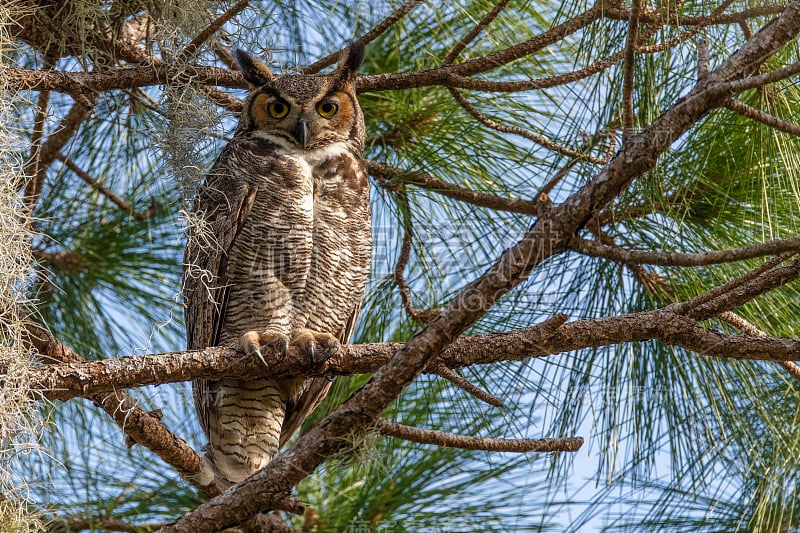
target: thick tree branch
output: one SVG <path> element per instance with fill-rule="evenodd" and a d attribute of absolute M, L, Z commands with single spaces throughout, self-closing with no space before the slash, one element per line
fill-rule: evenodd
<path fill-rule="evenodd" d="M 139 406 L 137 402 L 124 392 L 112 388 L 107 391 L 85 396 L 113 418 L 126 435 L 134 441 L 148 448 L 173 467 L 186 479 L 190 481 L 199 489 L 210 497 L 220 493 L 212 480 L 199 481 L 196 477 L 206 468 L 202 458 L 184 441 L 168 430 L 157 414 L 147 412 Z M 90 364 L 83 357 L 51 335 L 49 331 L 30 321 L 27 324 L 28 341 L 43 357 L 71 365 Z"/>
<path fill-rule="evenodd" d="M 726 14 L 720 13 L 709 16 L 695 16 L 679 14 L 669 6 L 656 10 L 648 10 L 640 14 L 640 21 L 645 24 L 662 23 L 681 26 L 710 25 L 721 25 L 732 24 L 760 17 L 779 14 L 788 6 L 784 5 L 772 5 L 749 8 L 738 12 Z M 603 14 L 607 18 L 627 21 L 630 17 L 630 10 L 622 7 L 621 3 L 613 2 L 607 2 Z"/>
<path fill-rule="evenodd" d="M 84 94 L 88 91 L 102 92 L 117 89 L 127 89 L 145 86 L 166 84 L 181 75 L 194 82 L 233 88 L 246 88 L 247 84 L 239 72 L 214 66 L 196 67 L 186 64 L 179 70 L 170 69 L 165 65 L 148 65 L 119 69 L 112 72 L 72 72 L 52 70 L 35 70 L 0 66 L 0 76 L 4 77 L 7 90 L 50 90 L 67 93 Z"/>
<path fill-rule="evenodd" d="M 423 444 L 472 450 L 483 450 L 487 451 L 523 453 L 528 452 L 577 452 L 583 444 L 583 438 L 506 439 L 467 436 L 445 433 L 438 431 L 407 426 L 387 421 L 379 418 L 373 426 L 380 434 Z"/>
<path fill-rule="evenodd" d="M 438 365 L 452 368 L 545 356 L 570 351 L 660 338 L 690 349 L 696 346 L 707 354 L 726 358 L 725 353 L 709 351 L 704 344 L 686 345 L 673 341 L 674 320 L 688 318 L 691 324 L 714 317 L 754 298 L 800 277 L 800 258 L 787 265 L 776 267 L 774 261 L 689 301 L 670 305 L 662 309 L 618 316 L 565 323 L 566 315 L 559 315 L 534 327 L 461 338 L 443 351 L 431 372 L 436 373 Z M 259 361 L 228 348 L 209 348 L 199 351 L 176 352 L 40 367 L 31 373 L 31 388 L 41 392 L 44 397 L 64 400 L 78 396 L 91 396 L 126 388 L 217 377 L 268 376 L 328 376 L 375 372 L 405 346 L 398 343 L 343 345 L 337 354 L 323 364 L 311 365 L 303 353 L 292 347 L 284 360 L 267 370 Z M 788 346 L 798 343 L 797 339 L 764 338 L 762 342 L 751 343 L 749 349 L 757 345 L 760 352 L 746 351 L 747 358 L 766 360 L 783 360 Z"/>

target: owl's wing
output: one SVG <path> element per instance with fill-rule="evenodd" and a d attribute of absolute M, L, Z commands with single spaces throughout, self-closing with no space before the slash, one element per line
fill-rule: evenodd
<path fill-rule="evenodd" d="M 307 389 L 300 397 L 296 403 L 290 400 L 287 406 L 279 443 L 279 449 L 294 435 L 307 416 L 324 400 L 331 386 L 331 381 L 326 378 L 313 378 Z M 340 342 L 344 344 L 349 342 L 360 312 L 361 302 L 357 302 L 344 327 L 338 337 Z"/>
<path fill-rule="evenodd" d="M 258 187 L 230 175 L 230 145 L 225 148 L 208 174 L 196 197 L 189 225 L 189 236 L 184 257 L 183 290 L 188 349 L 201 349 L 218 344 L 228 301 L 229 287 L 227 269 L 228 254 L 245 220 L 249 216 Z M 206 404 L 207 398 L 207 381 L 195 381 L 193 385 L 195 401 L 201 425 L 206 430 L 208 425 Z"/>

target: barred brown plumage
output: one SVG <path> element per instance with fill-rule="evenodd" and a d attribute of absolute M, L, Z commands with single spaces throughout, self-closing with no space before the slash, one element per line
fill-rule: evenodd
<path fill-rule="evenodd" d="M 265 65 L 240 50 L 236 58 L 251 87 L 235 136 L 222 151 L 195 199 L 192 217 L 199 223 L 191 225 L 184 261 L 184 291 L 188 349 L 220 345 L 238 347 L 263 360 L 260 346 L 272 343 L 284 351 L 289 344 L 300 346 L 317 362 L 331 355 L 340 343 L 348 342 L 360 309 L 371 258 L 371 235 L 368 175 L 361 155 L 365 136 L 363 117 L 355 95 L 355 74 L 363 58 L 363 47 L 348 48 L 336 69 L 329 74 L 273 76 Z M 200 425 L 210 441 L 205 450 L 209 469 L 205 477 L 213 475 L 222 490 L 264 467 L 326 395 L 331 383 L 324 378 L 225 380 L 192 383 Z"/>

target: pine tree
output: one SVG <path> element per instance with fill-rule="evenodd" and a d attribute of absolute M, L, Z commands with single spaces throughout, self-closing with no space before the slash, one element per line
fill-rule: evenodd
<path fill-rule="evenodd" d="M 489 1 L 362 3 L 203 2 L 195 0 L 14 0 L 0 5 L 0 173 L 1 386 L 0 391 L 0 531 L 214 531 L 236 525 L 245 531 L 448 531 L 623 530 L 788 531 L 798 527 L 798 390 L 800 239 L 799 87 L 800 3 L 769 2 L 586 3 Z M 355 339 L 323 370 L 338 375 L 333 392 L 309 420 L 289 453 L 224 495 L 194 480 L 204 442 L 191 403 L 190 379 L 268 371 L 226 348 L 184 353 L 180 278 L 187 207 L 205 171 L 234 132 L 246 85 L 232 63 L 229 49 L 244 47 L 281 72 L 318 72 L 334 63 L 340 50 L 356 39 L 368 48 L 358 87 L 369 136 L 365 154 L 372 178 L 375 261 Z M 284 372 L 313 372 L 297 354 L 289 354 Z"/>

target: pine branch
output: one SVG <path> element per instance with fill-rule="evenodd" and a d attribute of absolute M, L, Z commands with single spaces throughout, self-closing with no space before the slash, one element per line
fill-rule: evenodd
<path fill-rule="evenodd" d="M 496 396 L 488 392 L 481 389 L 443 364 L 440 364 L 435 368 L 434 372 L 454 385 L 481 401 L 498 408 L 503 408 L 504 404 L 502 400 Z"/>
<path fill-rule="evenodd" d="M 475 79 L 468 76 L 489 71 L 532 54 L 585 27 L 608 13 L 624 13 L 609 11 L 604 7 L 595 6 L 575 17 L 526 41 L 480 58 L 455 65 L 445 65 L 439 68 L 417 72 L 404 72 L 358 77 L 357 84 L 359 92 L 405 89 L 436 85 L 457 88 L 496 92 L 515 92 L 547 88 L 580 80 L 606 69 L 624 57 L 624 50 L 615 53 L 585 68 L 553 77 L 513 82 L 498 82 Z M 163 65 L 148 65 L 106 73 L 79 73 L 48 70 L 44 71 L 14 68 L 2 68 L 8 90 L 50 90 L 81 95 L 88 90 L 105 91 L 168 83 L 179 78 L 207 85 L 240 88 L 246 88 L 247 84 L 238 72 L 211 66 L 195 66 L 185 65 L 176 71 Z M 772 83 L 800 71 L 800 63 L 775 72 L 738 81 L 727 89 L 735 92 Z M 650 18 L 643 14 L 642 22 L 654 25 L 639 40 L 644 41 L 668 21 L 658 17 Z M 689 20 L 699 27 L 725 20 L 715 15 L 696 19 L 680 17 L 681 22 Z M 637 46 L 638 53 L 654 53 L 666 48 L 664 44 L 655 47 Z M 782 6 L 772 6 L 763 13 L 784 12 L 786 8 Z M 671 47 L 695 34 L 690 31 L 680 37 L 678 41 L 668 43 Z M 240 102 L 220 104 L 240 109 Z M 339 53 L 330 56 L 334 62 Z M 630 13 L 625 11 L 625 19 L 629 19 Z M 741 17 L 728 20 L 737 22 Z"/>
<path fill-rule="evenodd" d="M 75 518 L 66 520 L 53 520 L 49 525 L 51 531 L 67 531 L 77 533 L 83 531 L 110 531 L 124 533 L 152 533 L 162 527 L 164 523 L 156 523 L 132 525 L 117 519 L 109 518 Z"/>
<path fill-rule="evenodd" d="M 414 442 L 424 444 L 470 450 L 478 450 L 521 453 L 532 452 L 577 452 L 583 445 L 583 438 L 506 439 L 466 436 L 453 434 L 407 426 L 387 421 L 379 418 L 373 426 L 380 434 Z"/>
<path fill-rule="evenodd" d="M 513 134 L 532 141 L 543 147 L 563 155 L 590 162 L 598 165 L 602 165 L 608 162 L 608 160 L 599 158 L 567 148 L 556 143 L 544 136 L 532 132 L 521 127 L 498 123 L 482 113 L 476 108 L 457 90 L 448 86 L 448 90 L 461 107 L 465 110 L 476 120 L 488 128 L 504 133 Z"/>
<path fill-rule="evenodd" d="M 635 59 L 636 47 L 638 39 L 641 5 L 641 0 L 633 0 L 628 23 L 628 33 L 624 52 L 623 69 L 622 104 L 623 120 L 623 142 L 628 142 L 628 136 L 634 132 L 635 119 L 634 115 L 633 92 L 633 88 L 635 68 Z"/>
<path fill-rule="evenodd" d="M 759 296 L 791 282 L 800 277 L 800 259 L 796 259 L 785 266 L 775 266 L 785 261 L 790 254 L 783 254 L 768 262 L 758 268 L 688 301 L 670 305 L 669 308 L 677 313 L 684 314 L 696 320 L 705 320 L 743 304 Z"/>
<path fill-rule="evenodd" d="M 576 237 L 571 242 L 573 249 L 581 253 L 594 257 L 600 257 L 627 264 L 648 264 L 653 265 L 693 267 L 740 261 L 770 255 L 775 255 L 791 251 L 800 253 L 800 236 L 786 239 L 778 239 L 754 245 L 715 251 L 692 253 L 629 250 L 605 244 Z"/>
<path fill-rule="evenodd" d="M 783 12 L 787 4 L 766 5 L 745 9 L 741 11 L 727 14 L 720 13 L 709 16 L 697 16 L 678 14 L 670 4 L 663 8 L 654 10 L 646 10 L 640 14 L 640 21 L 645 24 L 660 23 L 682 26 L 709 25 L 725 25 L 737 23 L 751 19 L 772 15 L 777 15 Z M 603 14 L 607 18 L 626 21 L 630 19 L 630 10 L 623 7 L 621 2 L 606 2 Z"/>
<path fill-rule="evenodd" d="M 505 8 L 510 0 L 500 0 L 491 11 L 464 36 L 448 53 L 442 60 L 442 65 L 448 65 L 452 64 L 461 52 L 500 14 Z"/>
<path fill-rule="evenodd" d="M 694 27 L 678 36 L 666 42 L 653 45 L 637 47 L 636 51 L 640 53 L 655 53 L 664 51 L 674 47 L 681 43 L 690 39 L 699 33 L 705 26 L 709 25 L 716 15 L 720 14 L 732 4 L 734 0 L 726 0 L 716 8 L 715 8 L 711 15 L 703 20 L 699 21 Z"/>
<path fill-rule="evenodd" d="M 99 183 L 70 159 L 59 152 L 56 157 L 59 160 L 69 169 L 82 180 L 117 206 L 120 210 L 131 215 L 138 221 L 145 221 L 152 217 L 155 213 L 155 209 L 153 206 L 142 212 L 135 211 L 132 206 L 120 198 L 107 188 Z"/>
<path fill-rule="evenodd" d="M 764 112 L 735 99 L 731 99 L 725 104 L 729 109 L 755 121 L 759 122 L 779 131 L 798 136 L 800 136 L 800 125 L 795 124 L 784 120 Z"/>
<path fill-rule="evenodd" d="M 469 76 L 489 71 L 523 58 L 541 50 L 588 26 L 602 17 L 603 7 L 598 3 L 587 10 L 568 20 L 540 34 L 533 37 L 522 43 L 491 53 L 486 56 L 461 63 L 452 67 L 438 70 L 462 76 Z"/>
<path fill-rule="evenodd" d="M 743 79 L 729 82 L 727 89 L 734 93 L 738 93 L 748 89 L 756 88 L 771 84 L 783 80 L 800 73 L 800 62 L 796 62 L 781 68 L 758 75 L 751 76 Z"/>
<path fill-rule="evenodd" d="M 704 343 L 685 344 L 683 339 L 672 339 L 674 324 L 693 324 L 719 315 L 759 294 L 800 277 L 800 259 L 791 264 L 762 274 L 749 282 L 733 288 L 711 300 L 717 313 L 710 313 L 708 305 L 673 304 L 661 309 L 630 314 L 564 323 L 565 315 L 557 315 L 558 321 L 550 321 L 528 328 L 461 338 L 441 353 L 437 363 L 449 369 L 547 356 L 576 350 L 658 339 L 708 355 L 774 361 L 785 361 L 790 350 L 800 350 L 800 340 L 751 335 L 744 337 L 726 336 L 730 344 L 742 340 L 743 348 L 729 354 L 724 350 L 709 350 Z M 50 400 L 65 400 L 76 397 L 93 397 L 120 389 L 200 379 L 250 377 L 326 376 L 359 374 L 376 372 L 406 346 L 399 343 L 345 345 L 328 361 L 314 366 L 298 348 L 290 347 L 287 357 L 267 370 L 260 361 L 229 348 L 216 347 L 199 350 L 126 357 L 87 362 L 81 361 L 38 367 L 30 373 L 31 390 Z M 438 373 L 437 364 L 429 372 Z"/>
<path fill-rule="evenodd" d="M 404 17 L 416 7 L 421 4 L 424 0 L 407 0 L 403 5 L 379 23 L 365 34 L 358 38 L 353 44 L 357 44 L 365 46 L 376 39 L 388 30 L 397 22 Z M 324 68 L 333 64 L 340 58 L 344 49 L 340 49 L 317 61 L 303 70 L 303 74 L 312 74 L 317 73 Z"/>
<path fill-rule="evenodd" d="M 241 0 L 224 13 L 218 17 L 207 27 L 192 39 L 192 40 L 177 57 L 177 62 L 186 62 L 197 50 L 204 43 L 228 21 L 247 7 L 250 0 Z"/>
<path fill-rule="evenodd" d="M 209 497 L 219 494 L 210 471 L 207 476 L 202 475 L 207 469 L 202 458 L 180 438 L 176 436 L 162 423 L 158 414 L 145 411 L 126 392 L 114 389 L 85 396 L 111 416 L 129 439 L 148 448 Z M 72 365 L 90 364 L 79 354 L 52 336 L 49 331 L 31 321 L 27 322 L 28 341 L 44 358 Z"/>
<path fill-rule="evenodd" d="M 366 162 L 369 173 L 376 178 L 381 185 L 390 190 L 397 190 L 396 182 L 417 186 L 456 200 L 474 205 L 491 209 L 534 215 L 538 213 L 536 203 L 528 200 L 508 198 L 468 190 L 449 183 L 423 172 L 408 171 L 394 167 L 378 161 L 368 160 Z"/>
<path fill-rule="evenodd" d="M 736 327 L 742 331 L 747 335 L 755 337 L 768 337 L 769 335 L 741 316 L 731 311 L 726 311 L 720 314 L 716 317 Z M 793 361 L 786 360 L 780 361 L 780 365 L 794 378 L 800 380 L 800 367 Z"/>

